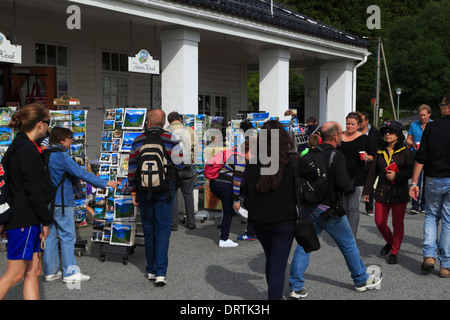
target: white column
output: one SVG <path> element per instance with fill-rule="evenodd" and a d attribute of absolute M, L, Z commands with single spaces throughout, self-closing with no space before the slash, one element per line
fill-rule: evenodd
<path fill-rule="evenodd" d="M 302 120 L 303 116 L 305 123 L 307 119 L 312 116 L 317 119 L 320 125 L 325 118 L 326 118 L 327 96 L 327 78 L 328 72 L 320 68 L 313 69 L 308 69 L 302 72 L 304 76 L 305 94 L 305 114 L 300 116 Z"/>
<path fill-rule="evenodd" d="M 324 68 L 328 69 L 328 91 L 326 113 L 324 120 L 327 121 L 338 121 L 345 131 L 345 118 L 348 113 L 352 111 L 352 83 L 354 62 L 341 62 L 339 63 L 333 63 L 327 64 Z M 320 120 L 322 123 L 322 114 Z"/>
<path fill-rule="evenodd" d="M 259 86 L 260 90 L 259 97 L 259 110 L 268 112 L 272 115 L 276 115 L 283 117 L 284 113 L 289 107 L 289 65 L 290 53 L 288 50 L 280 49 L 261 49 L 259 56 L 259 64 L 260 82 Z"/>
<path fill-rule="evenodd" d="M 198 113 L 198 44 L 200 40 L 199 32 L 186 29 L 174 29 L 172 30 L 165 30 L 161 31 L 162 52 L 161 63 L 162 68 L 161 77 L 161 91 L 162 109 L 167 114 L 174 110 L 182 114 L 194 114 Z"/>

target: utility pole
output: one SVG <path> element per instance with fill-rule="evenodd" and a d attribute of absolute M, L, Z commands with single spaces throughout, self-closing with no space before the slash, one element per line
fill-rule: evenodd
<path fill-rule="evenodd" d="M 380 81 L 381 55 L 383 59 L 387 80 L 390 98 L 394 117 L 397 121 L 399 118 L 395 109 L 391 87 L 390 82 L 388 69 L 384 52 L 383 41 L 382 37 L 372 38 L 372 39 L 376 39 L 377 43 L 377 58 L 376 75 L 375 94 L 376 98 L 375 99 L 373 116 L 374 122 L 374 127 L 378 128 L 379 119 L 380 101 L 380 89 L 381 85 Z M 367 39 L 370 37 L 362 37 Z"/>
<path fill-rule="evenodd" d="M 378 120 L 379 114 L 379 107 L 380 87 L 380 53 L 381 45 L 380 47 L 381 42 L 381 38 L 378 38 L 377 47 L 377 59 L 376 80 L 376 95 L 374 107 L 374 118 L 373 116 L 374 121 L 374 125 L 377 129 L 378 128 L 379 118 Z"/>

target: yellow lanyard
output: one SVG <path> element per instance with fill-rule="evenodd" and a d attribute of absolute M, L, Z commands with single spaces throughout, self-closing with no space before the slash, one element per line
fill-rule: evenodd
<path fill-rule="evenodd" d="M 383 156 L 388 166 L 392 163 L 391 162 L 393 154 L 397 153 L 405 149 L 405 147 L 403 147 L 399 149 L 394 151 L 394 149 L 393 148 L 390 152 L 389 150 L 389 154 L 385 151 L 387 150 L 380 150 L 377 152 L 383 154 Z"/>

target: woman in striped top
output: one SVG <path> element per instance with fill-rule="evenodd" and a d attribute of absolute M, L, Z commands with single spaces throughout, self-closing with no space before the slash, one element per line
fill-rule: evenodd
<path fill-rule="evenodd" d="M 237 211 L 240 209 L 240 190 L 245 168 L 249 155 L 248 142 L 245 149 L 246 153 L 243 155 L 238 153 L 236 149 L 234 151 L 220 170 L 217 179 L 211 180 L 210 185 L 211 192 L 218 198 L 221 200 L 223 213 L 221 225 L 221 233 L 219 243 L 219 247 L 235 247 L 239 245 L 230 239 L 228 238 L 232 220 L 233 209 Z"/>

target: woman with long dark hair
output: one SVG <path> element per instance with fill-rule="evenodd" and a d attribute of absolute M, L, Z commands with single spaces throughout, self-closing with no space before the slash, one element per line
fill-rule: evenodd
<path fill-rule="evenodd" d="M 49 128 L 49 110 L 39 104 L 31 104 L 22 108 L 13 115 L 9 127 L 20 130 L 2 160 L 12 196 L 12 207 L 15 211 L 11 219 L 4 226 L 8 239 L 7 267 L 6 271 L 0 280 L 0 298 L 3 299 L 13 285 L 23 279 L 23 298 L 27 300 L 34 300 L 39 299 L 39 279 L 42 269 L 38 253 L 40 249 L 41 239 L 45 239 L 49 233 L 49 226 L 53 220 L 46 204 L 43 185 L 44 164 L 40 149 L 35 141 L 45 136 Z"/>
<path fill-rule="evenodd" d="M 397 257 L 404 235 L 404 218 L 407 204 L 409 200 L 409 191 L 408 180 L 412 177 L 412 173 L 414 162 L 414 158 L 410 149 L 406 148 L 403 142 L 404 141 L 403 128 L 400 122 L 395 121 L 391 121 L 381 128 L 380 132 L 385 139 L 385 144 L 378 152 L 370 168 L 363 192 L 364 196 L 364 201 L 369 201 L 369 195 L 378 176 L 378 182 L 375 191 L 375 222 L 379 230 L 387 244 L 381 249 L 380 254 L 385 255 L 391 253 L 388 259 L 388 264 L 395 264 L 399 262 Z M 387 224 L 389 213 L 392 209 L 392 215 L 393 233 Z"/>
<path fill-rule="evenodd" d="M 266 258 L 265 272 L 268 285 L 268 300 L 281 300 L 283 291 L 286 267 L 293 241 L 297 216 L 295 190 L 295 177 L 293 161 L 299 161 L 299 175 L 314 181 L 317 177 L 315 172 L 308 167 L 303 160 L 290 153 L 293 148 L 294 142 L 278 120 L 269 120 L 262 127 L 258 137 L 258 154 L 252 154 L 247 169 L 244 190 L 248 200 L 249 223 L 253 225 L 258 239 L 262 245 Z"/>

